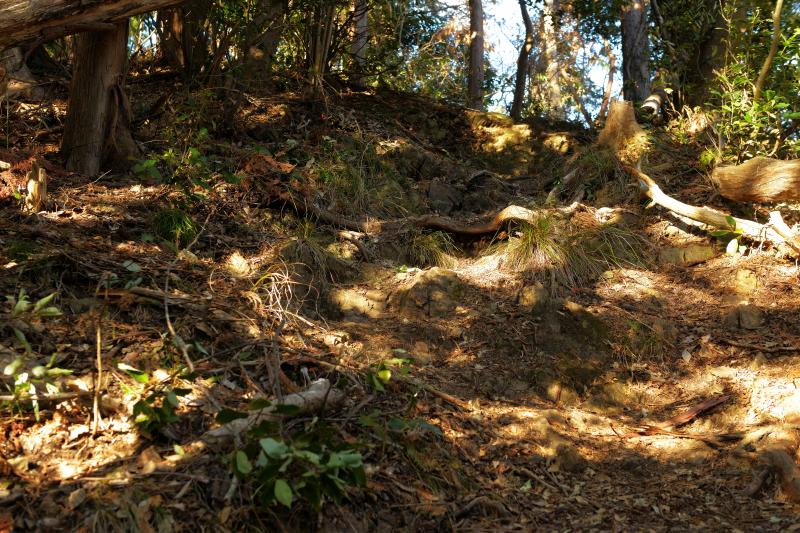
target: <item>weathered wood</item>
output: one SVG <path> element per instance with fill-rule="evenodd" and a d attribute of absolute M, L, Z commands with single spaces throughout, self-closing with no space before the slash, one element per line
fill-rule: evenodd
<path fill-rule="evenodd" d="M 750 220 L 731 217 L 720 211 L 705 206 L 698 207 L 683 203 L 669 196 L 663 192 L 657 183 L 648 176 L 636 168 L 626 165 L 625 170 L 637 178 L 641 189 L 652 201 L 652 205 L 659 205 L 678 215 L 716 228 L 740 231 L 743 237 L 759 242 L 764 241 L 776 244 L 785 244 L 792 248 L 795 253 L 800 252 L 800 240 L 783 222 L 778 213 L 769 224 L 761 224 Z M 731 228 L 730 219 L 734 221 L 735 227 Z"/>
<path fill-rule="evenodd" d="M 795 201 L 800 200 L 800 159 L 784 161 L 770 158 L 756 157 L 740 165 L 719 167 L 714 170 L 712 178 L 722 196 L 731 200 L 741 202 L 764 202 Z"/>
<path fill-rule="evenodd" d="M 72 34 L 103 29 L 112 29 L 109 25 L 124 21 L 131 16 L 181 4 L 186 0 L 56 0 L 42 1 L 20 0 L 5 0 L 0 3 L 0 50 L 19 44 L 29 42 L 45 42 Z"/>

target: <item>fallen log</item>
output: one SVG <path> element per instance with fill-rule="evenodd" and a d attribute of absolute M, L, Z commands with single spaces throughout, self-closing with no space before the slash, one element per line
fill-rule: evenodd
<path fill-rule="evenodd" d="M 84 0 L 77 2 L 73 0 L 32 1 L 28 0 L 4 0 L 0 8 L 0 51 L 12 46 L 28 42 L 43 43 L 68 35 L 90 31 L 101 31 L 113 29 L 115 24 L 135 15 L 181 4 L 186 0 Z"/>
<path fill-rule="evenodd" d="M 728 199 L 739 202 L 766 202 L 795 201 L 800 200 L 800 159 L 791 160 L 787 161 L 762 157 L 756 157 L 740 165 L 719 167 L 713 171 L 711 178 L 722 196 Z"/>
<path fill-rule="evenodd" d="M 800 253 L 800 240 L 784 223 L 778 212 L 771 216 L 771 223 L 761 224 L 754 221 L 732 217 L 718 210 L 707 207 L 698 207 L 683 203 L 665 194 L 655 181 L 635 167 L 625 165 L 626 171 L 637 178 L 641 189 L 653 201 L 649 207 L 657 204 L 680 216 L 720 229 L 740 232 L 743 237 L 759 242 L 770 242 L 774 244 L 784 244 L 792 248 L 795 253 Z M 735 223 L 732 227 L 731 220 Z"/>

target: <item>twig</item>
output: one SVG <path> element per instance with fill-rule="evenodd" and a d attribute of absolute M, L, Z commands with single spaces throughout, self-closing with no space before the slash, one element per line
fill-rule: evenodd
<path fill-rule="evenodd" d="M 796 346 L 784 346 L 768 347 L 726 339 L 720 339 L 721 343 L 737 347 L 750 349 L 770 353 L 791 352 L 800 351 L 800 347 Z"/>

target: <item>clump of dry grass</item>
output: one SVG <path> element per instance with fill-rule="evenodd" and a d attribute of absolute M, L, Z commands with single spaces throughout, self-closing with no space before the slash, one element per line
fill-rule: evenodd
<path fill-rule="evenodd" d="M 432 266 L 449 267 L 453 266 L 455 262 L 454 255 L 458 250 L 451 236 L 447 233 L 440 231 L 432 232 L 419 232 L 412 235 L 409 248 L 409 256 L 412 263 L 421 267 Z"/>
<path fill-rule="evenodd" d="M 574 287 L 586 284 L 610 268 L 646 266 L 648 245 L 642 237 L 623 225 L 599 223 L 590 212 L 574 213 L 569 220 L 560 218 L 551 213 L 543 213 L 532 221 L 520 224 L 503 247 L 507 260 L 506 264 L 516 271 L 526 271 L 536 275 L 549 275 L 550 281 L 566 287 Z"/>

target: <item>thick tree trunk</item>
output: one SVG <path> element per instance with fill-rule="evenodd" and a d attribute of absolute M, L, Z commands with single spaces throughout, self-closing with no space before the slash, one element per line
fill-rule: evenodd
<path fill-rule="evenodd" d="M 716 168 L 712 175 L 712 180 L 719 189 L 720 194 L 724 197 L 739 202 L 778 202 L 782 201 L 795 202 L 800 200 L 800 159 L 787 161 L 761 157 L 756 157 L 740 165 L 720 167 Z"/>
<path fill-rule="evenodd" d="M 525 95 L 525 91 L 529 65 L 530 56 L 534 43 L 534 28 L 526 6 L 525 0 L 519 0 L 520 9 L 525 31 L 525 37 L 518 56 L 515 83 L 514 95 L 510 115 L 516 121 L 520 120 L 522 107 Z"/>
<path fill-rule="evenodd" d="M 113 29 L 112 24 L 125 21 L 133 15 L 182 4 L 183 0 L 56 0 L 42 1 L 20 0 L 3 0 L 0 4 L 0 50 L 26 42 L 46 42 L 68 35 L 89 31 Z"/>
<path fill-rule="evenodd" d="M 470 27 L 468 83 L 467 106 L 476 109 L 483 109 L 484 59 L 484 40 L 483 17 L 482 0 L 469 0 Z"/>
<path fill-rule="evenodd" d="M 357 85 L 363 84 L 363 77 L 368 46 L 368 22 L 369 6 L 367 0 L 355 0 L 354 5 L 354 30 L 350 48 L 351 58 L 351 80 Z"/>
<path fill-rule="evenodd" d="M 649 51 L 648 20 L 649 0 L 627 0 L 623 6 L 621 26 L 622 34 L 622 47 L 623 95 L 625 100 L 643 102 L 650 93 Z"/>
<path fill-rule="evenodd" d="M 75 62 L 70 90 L 71 94 L 64 131 L 62 153 L 66 156 L 67 168 L 89 176 L 96 176 L 103 167 L 119 168 L 126 165 L 130 157 L 139 156 L 139 150 L 131 135 L 129 128 L 129 108 L 124 90 L 124 83 L 127 67 L 127 46 L 128 20 L 115 24 L 114 30 L 81 34 L 76 39 Z"/>

